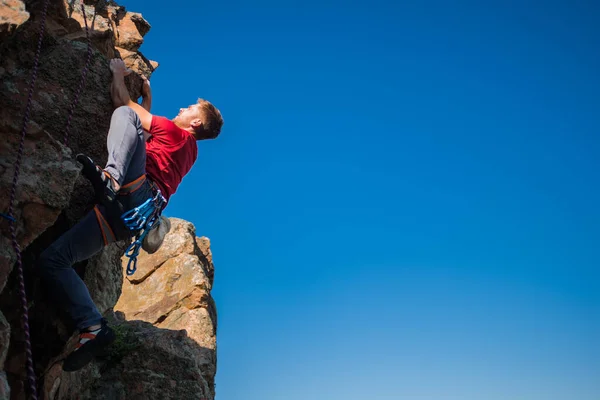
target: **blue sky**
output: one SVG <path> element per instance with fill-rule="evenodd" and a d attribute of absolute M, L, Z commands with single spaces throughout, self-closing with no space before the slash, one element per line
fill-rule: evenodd
<path fill-rule="evenodd" d="M 194 222 L 198 234 L 211 238 L 216 270 L 214 293 L 219 312 L 217 400 L 352 400 L 357 399 L 482 400 L 599 400 L 600 394 L 600 188 L 599 184 L 600 124 L 600 5 L 592 1 L 452 1 L 355 3 L 302 1 L 214 2 L 182 1 L 172 5 L 138 0 L 121 1 L 130 11 L 141 12 L 152 26 L 141 51 L 162 64 L 152 77 L 155 114 L 174 117 L 179 109 L 204 96 L 220 108 L 226 121 L 220 139 L 199 144 L 199 160 L 170 202 L 165 214 Z"/>

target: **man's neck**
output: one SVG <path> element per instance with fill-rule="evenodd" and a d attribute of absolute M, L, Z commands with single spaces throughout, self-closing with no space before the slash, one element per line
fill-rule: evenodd
<path fill-rule="evenodd" d="M 198 140 L 197 134 L 195 130 L 190 126 L 184 127 L 177 123 L 175 118 L 171 120 L 171 121 L 181 129 L 186 131 L 191 135 Z"/>

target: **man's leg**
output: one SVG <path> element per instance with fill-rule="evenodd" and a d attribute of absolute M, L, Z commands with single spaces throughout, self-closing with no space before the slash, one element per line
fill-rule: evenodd
<path fill-rule="evenodd" d="M 51 297 L 55 298 L 58 306 L 63 308 L 70 316 L 78 329 L 83 329 L 100 323 L 102 318 L 91 298 L 88 289 L 80 277 L 72 267 L 73 264 L 87 259 L 99 252 L 105 245 L 102 233 L 98 224 L 96 215 L 94 211 L 90 211 L 87 215 L 43 252 L 38 263 L 40 274 Z"/>
<path fill-rule="evenodd" d="M 86 286 L 71 266 L 75 263 L 87 259 L 98 252 L 107 244 L 115 240 L 114 233 L 122 239 L 123 234 L 122 230 L 113 233 L 111 225 L 118 229 L 109 218 L 101 205 L 89 213 L 73 227 L 63 235 L 43 253 L 40 262 L 42 276 L 56 296 L 59 302 L 64 305 L 80 330 L 100 323 L 101 317 L 92 301 Z M 106 170 L 121 184 L 133 181 L 145 172 L 145 145 L 141 123 L 136 113 L 130 107 L 119 107 L 113 113 L 107 143 L 109 155 Z M 143 190 L 136 198 L 144 194 Z"/>
<path fill-rule="evenodd" d="M 109 133 L 107 139 L 108 158 L 107 163 L 104 169 L 116 182 L 115 191 L 118 191 L 122 185 L 133 181 L 145 173 L 146 152 L 143 127 L 137 114 L 131 107 L 123 106 L 116 109 L 112 115 Z"/>
<path fill-rule="evenodd" d="M 145 173 L 146 151 L 143 127 L 137 113 L 128 106 L 117 107 L 112 115 L 107 139 L 108 159 L 104 170 L 99 167 L 88 157 L 82 154 L 77 155 L 77 160 L 83 164 L 82 174 L 92 183 L 98 199 L 102 202 L 111 202 L 116 198 L 116 194 L 123 185 L 133 181 Z"/>
<path fill-rule="evenodd" d="M 106 245 L 113 241 L 123 239 L 128 232 L 123 232 L 120 221 L 115 221 L 113 213 L 109 214 L 103 206 L 99 205 L 45 251 L 40 258 L 40 266 L 42 278 L 60 306 L 64 308 L 71 317 L 80 331 L 80 339 L 76 351 L 70 354 L 62 368 L 70 372 L 79 369 L 88 363 L 99 350 L 114 339 L 114 333 L 106 324 L 93 302 L 85 284 L 72 267 L 74 263 L 85 260 L 97 253 Z M 119 107 L 113 113 L 107 143 L 109 156 L 105 170 L 116 182 L 118 186 L 134 181 L 145 173 L 146 152 L 142 125 L 137 115 L 130 107 Z M 82 154 L 76 158 L 84 165 L 82 172 L 91 182 L 97 192 L 118 191 L 118 187 L 112 189 L 106 173 L 97 167 L 92 160 Z M 149 189 L 146 184 L 132 196 L 128 196 L 126 203 L 128 208 L 143 202 L 148 195 Z"/>
<path fill-rule="evenodd" d="M 71 371 L 79 369 L 88 363 L 96 353 L 114 340 L 114 333 L 108 326 L 93 301 L 85 284 L 72 267 L 76 263 L 87 259 L 99 252 L 105 245 L 116 240 L 103 212 L 103 207 L 98 207 L 91 211 L 73 227 L 63 235 L 42 253 L 38 264 L 39 272 L 49 294 L 53 298 L 57 305 L 67 312 L 80 331 L 80 335 L 76 350 L 68 356 L 63 365 L 64 370 Z"/>

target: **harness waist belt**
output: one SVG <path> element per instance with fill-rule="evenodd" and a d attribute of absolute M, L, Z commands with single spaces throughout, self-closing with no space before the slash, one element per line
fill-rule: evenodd
<path fill-rule="evenodd" d="M 127 195 L 128 195 L 134 192 L 140 188 L 144 183 L 147 179 L 146 174 L 143 174 L 143 175 L 131 182 L 127 184 L 120 188 L 118 194 Z"/>

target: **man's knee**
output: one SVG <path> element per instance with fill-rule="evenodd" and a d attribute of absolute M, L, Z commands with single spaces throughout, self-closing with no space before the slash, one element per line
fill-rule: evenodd
<path fill-rule="evenodd" d="M 52 245 L 42 252 L 39 257 L 36 264 L 36 268 L 39 274 L 43 277 L 47 277 L 54 270 L 62 268 L 70 268 L 68 257 L 58 248 L 54 245 Z"/>
<path fill-rule="evenodd" d="M 125 106 L 120 106 L 113 111 L 111 123 L 127 124 L 128 123 L 136 126 L 141 123 L 137 114 L 131 107 Z"/>
<path fill-rule="evenodd" d="M 133 113 L 134 115 L 135 113 L 132 108 L 129 107 L 124 105 L 125 106 L 120 106 L 116 108 L 115 109 L 112 114 L 112 118 L 115 119 L 119 119 L 126 120 L 131 118 Z"/>

